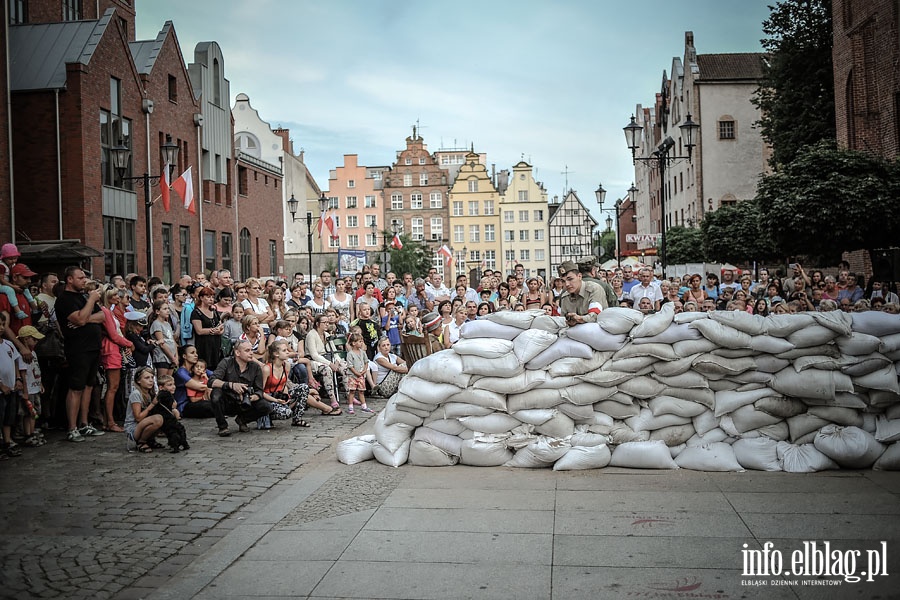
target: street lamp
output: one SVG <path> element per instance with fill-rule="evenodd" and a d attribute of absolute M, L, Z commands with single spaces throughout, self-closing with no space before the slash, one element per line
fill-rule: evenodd
<path fill-rule="evenodd" d="M 110 150 L 110 159 L 121 181 L 133 181 L 144 188 L 146 239 L 146 249 L 147 273 L 150 277 L 153 273 L 153 262 L 151 212 L 153 201 L 151 194 L 151 187 L 160 185 L 162 175 L 151 175 L 145 172 L 142 176 L 125 176 L 131 156 L 131 150 L 121 141 Z M 178 145 L 173 142 L 170 134 L 166 134 L 166 142 L 160 146 L 163 157 L 163 164 L 171 170 L 175 165 L 179 149 Z"/>
<path fill-rule="evenodd" d="M 679 125 L 687 152 L 687 156 L 670 155 L 670 151 L 674 148 L 675 142 L 670 136 L 666 137 L 648 157 L 636 157 L 636 151 L 640 147 L 643 128 L 636 123 L 634 115 L 630 119 L 630 123 L 623 128 L 625 134 L 627 146 L 631 151 L 634 164 L 638 161 L 648 164 L 654 163 L 659 170 L 660 186 L 660 210 L 661 214 L 660 227 L 660 256 L 662 272 L 662 277 L 665 278 L 666 258 L 666 214 L 665 210 L 666 192 L 665 172 L 669 164 L 679 160 L 685 160 L 692 161 L 692 150 L 697 144 L 695 138 L 701 126 L 692 120 L 692 115 L 688 113 L 685 121 Z"/>
<path fill-rule="evenodd" d="M 312 227 L 314 218 L 312 214 L 307 211 L 306 219 L 307 223 L 308 251 L 308 269 L 310 280 L 313 281 L 312 262 L 313 236 Z M 293 222 L 297 222 L 296 214 L 299 207 L 299 202 L 292 193 L 290 198 L 286 202 Z M 322 191 L 318 201 L 320 215 L 323 213 L 328 202 L 328 199 Z M 316 218 L 321 220 L 321 216 Z"/>
<path fill-rule="evenodd" d="M 603 203 L 607 192 L 600 183 L 595 193 L 600 212 L 610 212 L 615 214 L 616 235 L 615 239 L 616 243 L 615 250 L 617 263 L 620 268 L 621 266 L 620 217 L 622 212 L 621 207 L 624 202 L 620 199 L 616 200 L 613 207 L 608 209 L 603 209 Z M 609 215 L 607 218 L 607 230 L 611 229 L 612 219 Z M 634 210 L 634 202 L 625 210 Z M 628 193 L 635 189 L 633 183 L 631 188 Z"/>

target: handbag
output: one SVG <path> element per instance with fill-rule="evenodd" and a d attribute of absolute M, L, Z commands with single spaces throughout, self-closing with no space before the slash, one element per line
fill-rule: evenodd
<path fill-rule="evenodd" d="M 39 357 L 46 359 L 54 359 L 61 360 L 65 359 L 64 342 L 62 337 L 58 329 L 48 321 L 43 325 L 39 325 L 38 329 L 44 335 L 43 339 L 38 340 L 35 349 Z"/>

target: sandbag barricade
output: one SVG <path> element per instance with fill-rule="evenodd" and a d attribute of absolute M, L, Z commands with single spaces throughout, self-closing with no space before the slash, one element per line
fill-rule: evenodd
<path fill-rule="evenodd" d="M 462 326 L 460 346 L 418 360 L 375 422 L 374 436 L 341 445 L 338 459 L 345 463 L 349 445 L 354 463 L 372 457 L 385 464 L 504 466 L 563 470 L 617 467 L 714 471 L 758 470 L 804 472 L 843 468 L 900 469 L 900 316 L 883 313 L 808 313 L 763 317 L 736 312 L 674 313 L 669 303 L 653 316 L 619 307 L 603 310 L 597 322 L 567 327 L 563 319 L 533 311 L 495 314 Z"/>

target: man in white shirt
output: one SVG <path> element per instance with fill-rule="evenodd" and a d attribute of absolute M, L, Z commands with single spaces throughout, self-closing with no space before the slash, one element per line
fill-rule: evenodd
<path fill-rule="evenodd" d="M 462 274 L 456 277 L 456 285 L 457 287 L 461 285 L 466 288 L 465 301 L 470 301 L 478 304 L 480 301 L 478 293 L 472 288 L 468 286 L 468 280 L 466 275 Z M 450 299 L 451 301 L 458 295 L 455 289 L 451 292 Z"/>
<path fill-rule="evenodd" d="M 639 277 L 640 283 L 632 287 L 629 294 L 634 303 L 637 307 L 641 299 L 645 297 L 650 299 L 653 303 L 654 310 L 659 310 L 662 299 L 662 294 L 658 285 L 654 285 L 653 281 L 653 273 L 651 269 L 646 267 L 639 270 Z"/>
<path fill-rule="evenodd" d="M 444 285 L 442 276 L 436 272 L 431 276 L 432 290 L 436 302 L 440 302 L 444 300 L 450 300 L 450 290 Z"/>

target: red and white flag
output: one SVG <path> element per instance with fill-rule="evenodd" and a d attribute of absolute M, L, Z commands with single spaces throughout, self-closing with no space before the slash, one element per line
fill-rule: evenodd
<path fill-rule="evenodd" d="M 327 211 L 323 211 L 317 225 L 317 231 L 320 239 L 324 239 L 326 230 L 328 232 L 328 236 L 332 239 L 338 239 L 338 227 L 333 216 L 327 213 Z"/>
<path fill-rule="evenodd" d="M 390 244 L 392 248 L 397 249 L 402 249 L 403 245 L 399 235 L 399 233 L 397 233 L 393 238 L 391 244 Z"/>
<path fill-rule="evenodd" d="M 196 207 L 194 201 L 194 195 L 192 177 L 192 166 L 189 166 L 187 170 L 177 179 L 172 184 L 172 188 L 182 199 L 184 208 L 188 210 L 192 214 L 196 214 Z"/>
<path fill-rule="evenodd" d="M 167 162 L 163 169 L 161 176 L 160 190 L 162 203 L 165 212 L 170 212 L 170 188 L 171 186 L 169 170 L 169 165 Z"/>
<path fill-rule="evenodd" d="M 437 251 L 438 254 L 444 256 L 449 265 L 449 263 L 452 262 L 453 258 L 452 252 L 446 244 L 440 247 Z"/>

